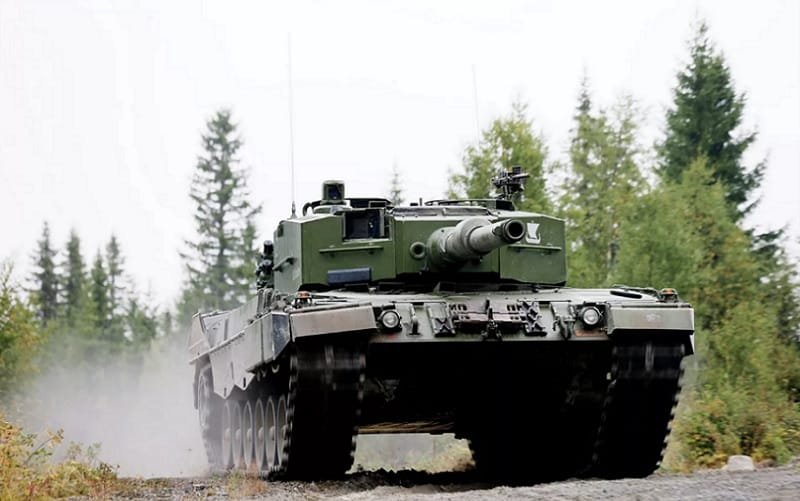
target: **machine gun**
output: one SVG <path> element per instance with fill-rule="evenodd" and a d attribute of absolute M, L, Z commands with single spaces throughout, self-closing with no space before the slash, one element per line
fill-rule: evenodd
<path fill-rule="evenodd" d="M 513 166 L 511 171 L 500 171 L 498 175 L 492 179 L 492 183 L 499 192 L 496 198 L 504 200 L 510 200 L 513 195 L 524 190 L 524 182 L 530 175 L 522 172 L 522 166 Z"/>

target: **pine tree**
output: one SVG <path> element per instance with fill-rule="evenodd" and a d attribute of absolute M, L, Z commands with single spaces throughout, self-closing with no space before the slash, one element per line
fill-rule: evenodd
<path fill-rule="evenodd" d="M 567 234 L 571 243 L 569 279 L 571 285 L 588 286 L 607 285 L 617 261 L 620 244 L 619 228 L 646 188 L 646 184 L 639 167 L 640 149 L 636 142 L 637 126 L 637 112 L 634 101 L 628 96 L 622 97 L 609 113 L 604 110 L 595 111 L 591 100 L 588 82 L 586 78 L 582 81 L 570 148 L 570 168 L 563 187 L 562 209 L 568 224 Z"/>
<path fill-rule="evenodd" d="M 254 206 L 248 201 L 247 180 L 246 172 L 241 168 L 238 153 L 242 144 L 228 110 L 220 110 L 206 123 L 207 129 L 202 136 L 204 154 L 198 158 L 191 188 L 190 196 L 196 208 L 194 216 L 196 239 L 186 241 L 187 251 L 182 254 L 187 272 L 187 285 L 183 291 L 180 309 L 184 321 L 198 308 L 209 309 L 219 309 L 230 308 L 244 299 L 244 291 L 251 290 L 254 278 L 243 272 L 245 268 L 253 270 L 256 264 L 255 231 L 254 216 L 260 212 L 261 206 Z"/>
<path fill-rule="evenodd" d="M 116 316 L 120 314 L 122 296 L 124 289 L 123 281 L 124 271 L 124 259 L 119 242 L 113 233 L 110 239 L 106 246 L 106 266 L 108 278 L 108 289 L 109 311 L 112 316 Z"/>
<path fill-rule="evenodd" d="M 403 193 L 404 193 L 400 177 L 400 173 L 396 164 L 393 164 L 392 173 L 390 180 L 389 193 L 389 199 L 395 207 L 403 204 L 405 200 Z"/>
<path fill-rule="evenodd" d="M 118 344 L 125 343 L 125 327 L 127 316 L 125 303 L 127 299 L 127 282 L 124 267 L 125 259 L 118 240 L 113 233 L 106 246 L 106 269 L 108 277 L 108 308 L 109 318 L 106 330 L 106 338 L 114 340 Z"/>
<path fill-rule="evenodd" d="M 98 250 L 91 269 L 89 277 L 89 295 L 92 317 L 95 329 L 101 333 L 101 337 L 106 337 L 108 333 L 104 332 L 109 328 L 111 317 L 109 276 L 105 268 L 103 258 L 99 250 Z"/>
<path fill-rule="evenodd" d="M 130 341 L 137 347 L 145 347 L 158 336 L 158 318 L 157 311 L 145 302 L 133 296 L 129 301 L 127 307 L 126 318 L 130 336 Z"/>
<path fill-rule="evenodd" d="M 69 327 L 74 327 L 77 323 L 79 317 L 85 304 L 86 282 L 85 263 L 80 249 L 81 245 L 80 238 L 73 228 L 70 233 L 66 248 L 66 260 L 62 266 L 64 270 L 62 274 L 63 283 L 61 288 L 64 308 L 64 315 L 66 322 Z"/>
<path fill-rule="evenodd" d="M 665 140 L 658 147 L 661 160 L 659 171 L 664 178 L 677 181 L 695 158 L 706 157 L 715 179 L 721 182 L 725 190 L 725 198 L 739 218 L 754 206 L 745 204 L 750 201 L 753 190 L 758 187 L 763 176 L 764 167 L 763 163 L 749 169 L 744 165 L 743 154 L 756 138 L 756 132 L 742 132 L 741 127 L 746 96 L 735 91 L 730 70 L 723 56 L 709 39 L 707 25 L 701 21 L 689 46 L 690 61 L 677 75 L 677 84 L 673 91 L 673 105 L 667 112 L 667 127 Z"/>
<path fill-rule="evenodd" d="M 44 222 L 41 239 L 37 243 L 37 252 L 34 258 L 36 268 L 33 274 L 34 285 L 32 295 L 36 309 L 36 316 L 42 324 L 46 325 L 57 317 L 58 311 L 59 278 L 56 271 L 55 261 L 57 253 L 51 242 L 49 224 Z"/>
<path fill-rule="evenodd" d="M 546 212 L 550 204 L 546 192 L 544 173 L 544 167 L 547 151 L 543 139 L 533 131 L 533 124 L 527 117 L 527 105 L 517 101 L 512 104 L 512 110 L 509 116 L 494 120 L 489 128 L 483 132 L 480 143 L 467 146 L 463 159 L 463 172 L 451 174 L 448 195 L 455 198 L 462 197 L 477 199 L 492 197 L 492 179 L 501 170 L 509 170 L 518 164 L 530 176 L 525 183 L 525 189 L 515 201 L 517 207 L 523 210 Z"/>
<path fill-rule="evenodd" d="M 257 230 L 253 218 L 248 218 L 241 233 L 240 257 L 239 262 L 235 294 L 238 298 L 242 299 L 256 291 L 256 276 L 255 271 L 260 257 L 259 247 L 256 242 L 257 238 Z"/>

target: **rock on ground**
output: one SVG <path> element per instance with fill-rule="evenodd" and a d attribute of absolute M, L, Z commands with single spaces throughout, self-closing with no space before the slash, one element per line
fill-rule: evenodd
<path fill-rule="evenodd" d="M 755 466 L 751 457 L 744 455 L 733 455 L 728 458 L 727 464 L 721 469 L 731 472 L 738 471 L 751 471 L 755 470 Z"/>

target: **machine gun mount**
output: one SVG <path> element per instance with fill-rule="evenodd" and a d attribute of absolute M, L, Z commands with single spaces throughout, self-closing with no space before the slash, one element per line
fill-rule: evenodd
<path fill-rule="evenodd" d="M 499 193 L 496 198 L 504 200 L 510 200 L 513 195 L 524 190 L 524 182 L 530 175 L 522 172 L 522 167 L 517 165 L 512 167 L 512 171 L 500 171 L 497 176 L 492 179 L 492 183 Z"/>

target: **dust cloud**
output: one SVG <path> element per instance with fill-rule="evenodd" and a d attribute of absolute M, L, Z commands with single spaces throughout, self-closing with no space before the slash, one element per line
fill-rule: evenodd
<path fill-rule="evenodd" d="M 192 383 L 194 374 L 185 348 L 165 343 L 155 343 L 150 349 L 136 355 L 124 354 L 105 356 L 103 363 L 85 362 L 72 367 L 53 366 L 49 369 L 43 368 L 26 395 L 25 428 L 31 430 L 64 430 L 65 443 L 75 442 L 85 446 L 100 444 L 97 459 L 118 467 L 120 476 L 151 477 L 172 477 L 204 475 L 207 471 L 207 463 L 201 440 L 197 415 L 193 405 Z"/>
<path fill-rule="evenodd" d="M 165 341 L 161 339 L 145 352 L 104 355 L 101 362 L 86 360 L 71 366 L 57 360 L 48 368 L 42 368 L 38 377 L 30 383 L 23 396 L 22 423 L 27 430 L 52 430 L 63 429 L 65 440 L 57 455 L 64 452 L 71 441 L 84 447 L 99 444 L 97 459 L 116 467 L 121 477 L 201 477 L 209 472 L 193 401 L 194 368 L 188 362 L 188 354 L 180 340 Z M 418 470 L 431 472 L 464 470 L 470 466 L 471 456 L 466 442 L 449 435 L 373 435 L 359 436 L 353 470 Z"/>

